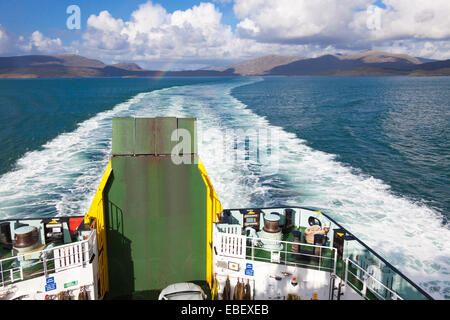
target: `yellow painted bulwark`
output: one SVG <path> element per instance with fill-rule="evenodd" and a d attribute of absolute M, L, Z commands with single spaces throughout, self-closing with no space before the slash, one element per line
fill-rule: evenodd
<path fill-rule="evenodd" d="M 217 221 L 217 216 L 223 209 L 223 208 L 217 195 L 208 176 L 204 167 L 199 158 L 198 159 L 198 166 L 199 170 L 207 188 L 207 227 L 207 254 L 206 279 L 211 289 L 212 285 L 212 269 L 213 265 L 212 256 L 212 241 L 213 227 L 213 223 Z"/>
<path fill-rule="evenodd" d="M 88 212 L 85 216 L 85 223 L 89 223 L 92 219 L 96 219 L 98 249 L 99 257 L 100 291 L 100 298 L 104 298 L 105 293 L 109 290 L 106 238 L 105 221 L 104 211 L 103 192 L 112 171 L 111 162 L 109 162 L 107 166 L 91 205 Z M 207 189 L 207 218 L 207 241 L 206 278 L 210 288 L 212 285 L 212 239 L 213 223 L 217 221 L 217 216 L 223 209 L 223 208 L 203 165 L 199 159 L 198 167 L 204 182 Z"/>
<path fill-rule="evenodd" d="M 111 160 L 107 166 L 96 193 L 87 214 L 86 214 L 84 219 L 85 223 L 90 223 L 94 218 L 96 222 L 98 250 L 99 255 L 98 259 L 99 263 L 100 291 L 100 297 L 102 300 L 109 289 L 108 276 L 108 269 L 107 256 L 106 239 L 105 220 L 104 211 L 103 192 L 112 171 L 111 164 Z"/>

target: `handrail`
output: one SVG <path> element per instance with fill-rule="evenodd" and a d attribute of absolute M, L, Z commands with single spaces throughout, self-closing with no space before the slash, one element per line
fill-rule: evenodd
<path fill-rule="evenodd" d="M 16 218 L 11 217 L 11 218 L 4 219 L 0 219 L 0 223 L 7 222 L 15 222 L 22 221 L 41 220 L 48 218 L 46 217 L 41 218 L 31 217 L 32 218 L 28 217 L 20 218 L 16 217 Z M 64 219 L 77 218 L 81 218 L 85 216 L 86 215 L 76 215 L 72 216 L 57 216 L 51 217 L 49 218 L 56 219 Z"/>
<path fill-rule="evenodd" d="M 57 249 L 63 249 L 67 247 L 73 246 L 74 244 L 78 244 L 87 243 L 90 239 L 95 231 L 96 230 L 91 230 L 87 239 L 79 241 L 69 243 L 50 248 L 40 250 L 41 254 L 53 251 Z M 17 257 L 27 256 L 31 254 L 29 253 L 22 253 L 24 254 L 19 254 L 8 258 L 2 259 L 0 259 L 0 262 L 4 262 L 8 260 L 13 260 L 19 258 Z"/>
<path fill-rule="evenodd" d="M 306 243 L 293 242 L 280 240 L 269 239 L 265 238 L 247 237 L 248 240 L 251 240 L 252 260 L 254 260 L 254 248 L 260 250 L 264 250 L 269 252 L 274 251 L 278 251 L 285 254 L 285 265 L 289 264 L 288 263 L 287 258 L 288 254 L 292 254 L 300 256 L 307 256 L 316 258 L 320 258 L 318 266 L 314 265 L 304 264 L 296 262 L 290 262 L 290 264 L 306 266 L 311 267 L 318 268 L 319 272 L 321 269 L 326 269 L 336 275 L 337 257 L 337 249 L 333 247 L 317 245 L 314 245 Z M 331 250 L 334 253 L 332 258 L 320 255 L 302 253 L 298 253 L 290 252 L 286 249 L 288 244 L 301 246 L 302 247 L 306 247 Z M 282 244 L 284 244 L 283 246 L 284 250 L 273 250 L 262 247 L 258 247 L 253 245 L 254 241 L 258 241 L 264 240 Z M 333 268 L 328 267 L 324 266 L 321 267 L 321 259 L 325 259 L 329 260 L 333 260 Z M 257 258 L 265 260 L 265 258 Z"/>
<path fill-rule="evenodd" d="M 15 281 L 31 279 L 41 274 L 46 276 L 52 270 L 56 272 L 77 267 L 86 263 L 89 259 L 92 248 L 92 240 L 95 236 L 95 230 L 91 230 L 87 239 L 66 244 L 50 248 L 44 249 L 35 253 L 35 254 L 39 254 L 39 258 L 31 267 L 39 264 L 43 264 L 43 270 L 24 276 L 22 266 L 9 268 L 10 269 L 3 269 L 3 264 L 9 261 L 20 259 L 30 255 L 30 253 L 24 253 L 11 257 L 0 260 L 0 265 L 1 281 L 2 287 Z M 82 255 L 82 260 L 78 263 L 72 263 L 66 267 L 62 267 L 58 271 L 55 265 L 53 269 L 47 269 L 47 262 L 73 257 L 77 255 Z M 74 246 L 80 246 L 84 249 L 80 252 L 69 254 L 64 253 L 64 256 L 55 257 L 54 251 L 67 249 Z M 10 279 L 6 280 L 4 277 L 5 272 L 10 272 Z M 19 271 L 20 273 L 20 278 L 16 280 L 13 276 Z M 53 258 L 48 258 L 53 252 Z"/>
<path fill-rule="evenodd" d="M 245 258 L 250 257 L 253 262 L 255 260 L 254 249 L 263 250 L 268 252 L 277 251 L 284 254 L 285 257 L 284 262 L 285 265 L 291 264 L 310 267 L 317 268 L 319 270 L 324 269 L 328 270 L 334 274 L 336 274 L 337 262 L 337 249 L 333 247 L 294 242 L 272 239 L 245 236 L 241 235 L 229 234 L 225 232 L 220 231 L 216 225 L 214 231 L 214 232 L 218 234 L 225 234 L 231 237 L 238 237 L 245 238 L 246 240 L 244 243 L 245 247 L 243 249 L 245 253 Z M 287 250 L 287 245 L 293 245 L 298 245 L 302 247 L 308 247 L 312 248 L 325 249 L 329 250 L 333 252 L 333 258 L 320 255 L 301 253 L 294 253 Z M 312 257 L 319 258 L 319 263 L 317 266 L 313 264 L 303 264 L 303 263 L 287 261 L 288 254 L 292 254 L 300 256 L 308 256 Z M 283 250 L 273 250 L 262 247 L 258 247 L 253 244 L 259 241 L 265 241 L 263 240 L 269 241 L 272 243 L 283 244 Z M 333 267 L 321 266 L 321 259 L 332 260 L 333 262 Z M 251 252 L 252 252 L 250 256 L 246 254 L 246 248 L 247 239 L 251 243 Z M 259 259 L 265 260 L 269 260 L 271 259 L 260 257 L 256 257 Z M 228 256 L 225 253 L 224 256 Z"/>
<path fill-rule="evenodd" d="M 272 207 L 268 207 L 260 208 L 256 207 L 244 208 L 230 208 L 224 209 L 229 211 L 250 210 L 256 210 L 285 209 L 300 209 L 322 214 L 322 215 L 328 219 L 333 223 L 339 228 L 345 231 L 345 233 L 351 236 L 353 240 L 357 242 L 361 245 L 372 254 L 379 259 L 388 267 L 402 278 L 424 296 L 431 301 L 435 299 L 432 297 L 414 282 L 406 276 L 400 271 L 380 255 L 353 234 L 343 227 L 332 218 L 326 214 L 320 211 L 316 207 L 315 209 L 306 207 L 294 206 L 274 206 Z"/>
<path fill-rule="evenodd" d="M 396 299 L 404 300 L 399 294 L 389 288 L 362 268 L 357 264 L 348 258 L 346 258 L 346 265 L 345 284 L 351 284 L 351 286 L 362 294 L 365 299 L 366 297 L 366 290 L 369 289 L 371 293 L 375 294 L 377 296 L 383 300 L 386 300 L 384 296 L 383 298 L 379 293 L 374 290 L 370 289 L 372 288 L 367 288 L 367 279 L 370 278 L 382 286 L 385 290 L 389 291 L 392 295 L 392 300 L 398 300 Z M 363 282 L 363 288 L 360 292 L 355 286 L 348 282 L 347 274 L 348 272 L 354 276 L 359 280 Z M 362 279 L 348 269 L 348 264 L 349 262 L 354 266 L 364 273 L 364 275 L 363 279 Z"/>

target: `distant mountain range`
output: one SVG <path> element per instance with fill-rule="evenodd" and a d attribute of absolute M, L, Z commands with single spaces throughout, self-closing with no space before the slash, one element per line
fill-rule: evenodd
<path fill-rule="evenodd" d="M 394 54 L 378 51 L 364 51 L 358 53 L 347 55 L 325 55 L 315 58 L 274 56 L 272 55 L 245 61 L 231 66 L 223 72 L 225 72 L 243 75 L 283 75 L 287 76 L 304 75 L 309 75 L 322 76 L 326 75 L 359 76 L 382 75 L 450 75 L 450 60 L 440 61 L 428 59 L 411 57 L 405 54 Z"/>
<path fill-rule="evenodd" d="M 162 74 L 174 75 L 206 75 L 215 74 L 218 72 L 212 71 L 190 71 L 176 72 L 167 72 L 146 70 L 134 63 L 121 63 L 108 65 L 98 60 L 88 58 L 72 54 L 65 54 L 63 55 L 36 55 L 5 57 L 0 57 L 0 78 L 34 78 L 91 77 L 141 77 L 158 76 Z"/>
<path fill-rule="evenodd" d="M 269 74 L 271 70 L 275 68 L 280 66 L 284 66 L 307 58 L 291 56 L 268 55 L 261 57 L 255 59 L 247 60 L 234 64 L 224 69 L 224 72 L 229 72 L 241 75 L 260 75 Z"/>
<path fill-rule="evenodd" d="M 412 57 L 405 54 L 394 54 L 378 51 L 364 51 L 348 55 L 334 54 L 312 58 L 289 56 L 269 55 L 254 59 L 242 61 L 225 68 L 209 67 L 198 70 L 172 71 L 146 70 L 134 63 L 120 63 L 109 65 L 97 60 L 71 54 L 57 55 L 36 55 L 5 57 L 0 57 L 0 78 L 36 78 L 81 77 L 147 77 L 164 75 L 171 76 L 210 76 L 267 75 L 287 76 L 306 75 L 323 76 L 328 75 L 347 76 L 400 75 L 423 76 L 445 76 L 450 75 L 450 60 L 438 61 L 429 59 Z"/>

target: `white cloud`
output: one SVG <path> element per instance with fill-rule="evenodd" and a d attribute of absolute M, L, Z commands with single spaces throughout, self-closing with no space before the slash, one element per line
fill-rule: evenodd
<path fill-rule="evenodd" d="M 100 49 L 112 50 L 127 49 L 127 36 L 123 32 L 125 24 L 122 20 L 113 18 L 108 11 L 101 11 L 98 16 L 92 15 L 87 19 L 88 32 L 83 35 L 85 42 L 88 47 L 96 47 Z"/>
<path fill-rule="evenodd" d="M 12 37 L 6 29 L 0 25 L 0 54 L 8 54 L 14 50 L 12 50 L 13 44 Z"/>
<path fill-rule="evenodd" d="M 60 53 L 63 48 L 62 42 L 59 38 L 53 39 L 48 38 L 43 35 L 40 31 L 34 31 L 31 35 L 28 46 L 29 46 L 28 51 L 33 52 L 57 53 Z"/>
<path fill-rule="evenodd" d="M 112 55 L 136 60 L 153 59 L 177 59 L 182 58 L 219 59 L 227 53 L 227 46 L 232 45 L 234 38 L 230 26 L 225 25 L 220 22 L 222 14 L 210 3 L 202 3 L 184 11 L 178 10 L 169 14 L 161 5 L 147 2 L 132 13 L 129 22 L 113 18 L 107 11 L 103 11 L 97 16 L 92 14 L 87 21 L 87 31 L 83 36 L 85 46 L 91 49 L 108 49 Z"/>
<path fill-rule="evenodd" d="M 161 68 L 166 66 L 152 62 L 165 62 L 173 67 L 173 63 L 182 61 L 183 65 L 178 68 L 194 68 L 200 65 L 207 65 L 215 61 L 225 60 L 230 63 L 242 59 L 251 58 L 267 54 L 301 55 L 306 56 L 317 55 L 321 52 L 336 52 L 333 46 L 323 46 L 312 44 L 300 44 L 260 42 L 258 38 L 252 39 L 236 36 L 231 27 L 221 22 L 222 14 L 212 3 L 203 3 L 186 10 L 179 10 L 169 13 L 160 5 L 148 1 L 132 13 L 128 21 L 112 17 L 109 12 L 103 11 L 96 15 L 91 15 L 87 22 L 87 29 L 84 35 L 83 51 L 107 61 L 133 60 L 142 64 L 146 67 Z M 240 25 L 246 28 L 247 32 L 257 33 L 261 30 L 257 24 L 249 19 L 244 19 Z"/>
<path fill-rule="evenodd" d="M 237 25 L 237 31 L 238 35 L 244 38 L 250 38 L 255 39 L 261 42 L 290 43 L 299 44 L 308 43 L 337 44 L 346 40 L 350 32 L 352 32 L 348 25 L 355 15 L 357 9 L 365 8 L 371 4 L 372 0 L 316 0 L 312 1 L 308 0 L 279 0 L 275 1 L 265 0 L 235 0 L 234 11 L 236 16 L 243 21 Z"/>
<path fill-rule="evenodd" d="M 72 52 L 102 60 L 107 63 L 115 61 L 134 61 L 148 68 L 166 69 L 165 65 L 177 68 L 195 68 L 212 64 L 216 61 L 222 65 L 267 54 L 306 56 L 317 56 L 329 53 L 349 53 L 363 49 L 374 49 L 439 59 L 450 59 L 449 41 L 450 37 L 450 0 L 423 1 L 419 0 L 384 0 L 386 8 L 374 7 L 372 0 L 234 0 L 233 11 L 239 20 L 234 32 L 232 26 L 222 23 L 222 13 L 214 3 L 201 3 L 188 9 L 169 12 L 161 5 L 150 1 L 142 4 L 128 17 L 115 17 L 105 10 L 89 17 L 81 39 L 73 42 L 70 46 L 64 46 L 59 38 L 47 38 L 38 30 L 27 36 L 15 37 L 0 26 L 0 54 L 13 53 L 57 53 Z M 216 5 L 233 2 L 216 0 Z"/>
<path fill-rule="evenodd" d="M 421 0 L 384 0 L 385 9 L 373 6 L 373 0 L 258 0 L 235 0 L 234 11 L 236 16 L 242 20 L 237 26 L 237 35 L 243 38 L 253 39 L 262 42 L 299 44 L 312 43 L 318 44 L 324 47 L 331 45 L 337 48 L 350 49 L 356 50 L 369 47 L 384 46 L 388 41 L 399 40 L 433 40 L 448 41 L 450 37 L 450 1 L 444 0 L 425 1 Z M 425 50 L 424 53 L 435 52 Z"/>
<path fill-rule="evenodd" d="M 418 39 L 419 40 L 425 39 L 432 40 L 446 40 L 450 39 L 450 1 L 446 0 L 435 0 L 431 1 L 413 0 L 383 0 L 387 7 L 381 11 L 381 28 L 368 33 L 371 41 Z"/>
<path fill-rule="evenodd" d="M 34 31 L 29 37 L 19 36 L 18 37 L 12 34 L 7 30 L 0 25 L 0 54 L 7 55 L 30 54 L 43 53 L 47 54 L 56 53 L 63 53 L 68 49 L 63 46 L 61 39 L 57 38 L 53 39 L 46 37 L 38 30 Z"/>

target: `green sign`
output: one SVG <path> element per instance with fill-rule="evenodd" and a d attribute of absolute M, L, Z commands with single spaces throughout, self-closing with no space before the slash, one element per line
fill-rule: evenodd
<path fill-rule="evenodd" d="M 64 284 L 64 288 L 66 288 L 77 285 L 78 283 L 78 281 L 71 281 L 73 282 L 66 283 Z"/>

